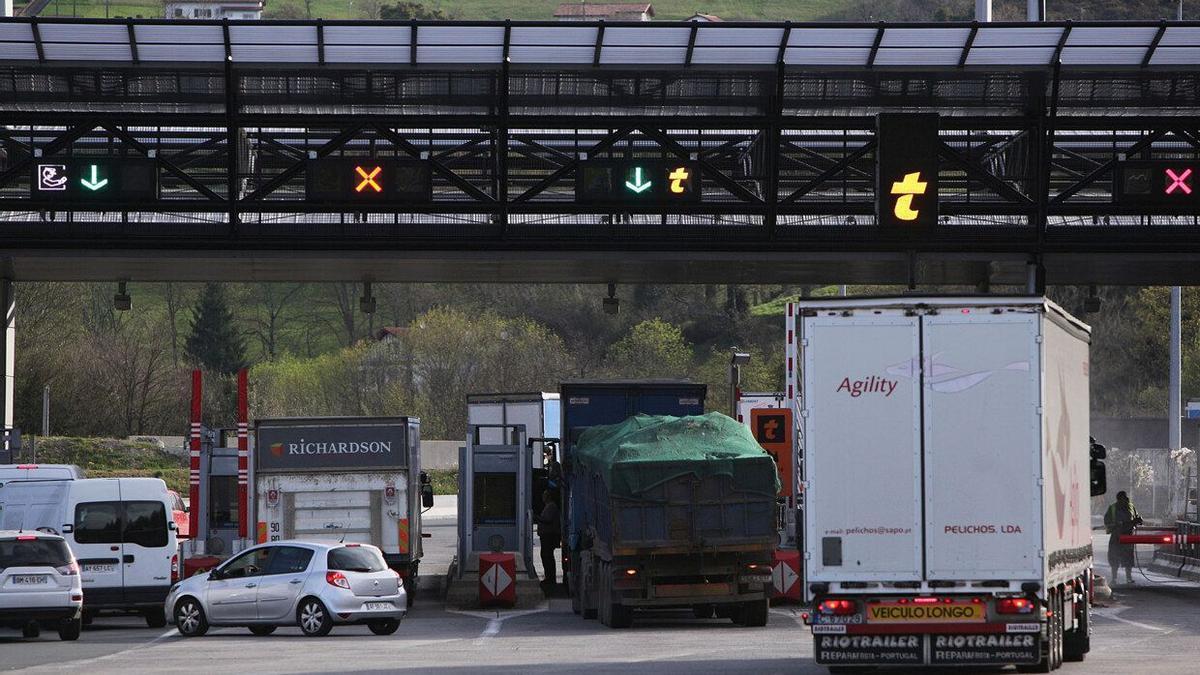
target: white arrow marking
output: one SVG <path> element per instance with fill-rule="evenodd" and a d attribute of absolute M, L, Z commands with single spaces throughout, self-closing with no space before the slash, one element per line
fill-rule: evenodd
<path fill-rule="evenodd" d="M 639 194 L 645 191 L 653 184 L 650 180 L 643 183 L 642 172 L 642 167 L 635 167 L 635 182 L 625 181 L 625 186 L 634 192 Z"/>
<path fill-rule="evenodd" d="M 98 165 L 92 163 L 91 168 L 91 178 L 90 182 L 87 178 L 81 178 L 81 184 L 85 187 L 91 190 L 96 191 L 104 187 L 109 183 L 108 179 L 99 179 L 98 172 Z"/>

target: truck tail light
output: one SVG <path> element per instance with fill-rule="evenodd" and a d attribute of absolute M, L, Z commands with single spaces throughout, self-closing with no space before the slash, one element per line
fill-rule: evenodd
<path fill-rule="evenodd" d="M 174 554 L 171 559 L 171 584 L 177 583 L 180 579 L 179 554 Z"/>
<path fill-rule="evenodd" d="M 66 565 L 57 567 L 56 571 L 64 576 L 69 576 L 78 575 L 80 570 L 76 562 L 72 561 Z"/>
<path fill-rule="evenodd" d="M 842 599 L 828 599 L 822 601 L 817 608 L 818 613 L 825 615 L 851 615 L 857 613 L 857 602 L 852 600 Z"/>
<path fill-rule="evenodd" d="M 935 604 L 939 602 L 939 599 L 935 597 L 918 597 L 913 599 L 913 604 Z"/>
<path fill-rule="evenodd" d="M 350 590 L 350 585 L 348 580 L 342 572 L 334 571 L 327 571 L 326 576 L 326 580 L 328 584 L 348 590 Z"/>
<path fill-rule="evenodd" d="M 996 611 L 1001 614 L 1029 614 L 1034 612 L 1034 604 L 1030 599 L 1022 597 L 1016 597 L 1014 598 L 1001 598 L 996 601 Z"/>
<path fill-rule="evenodd" d="M 638 575 L 638 570 L 635 568 L 628 568 L 624 570 L 624 574 L 628 577 L 632 577 Z"/>

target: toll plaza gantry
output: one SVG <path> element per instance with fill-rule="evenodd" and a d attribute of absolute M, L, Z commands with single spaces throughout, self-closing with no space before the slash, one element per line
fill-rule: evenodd
<path fill-rule="evenodd" d="M 1191 283 L 1200 277 L 1200 23 L 893 24 L 216 21 L 6 19 L 0 23 L 0 264 L 5 279 L 172 279 L 676 282 L 1053 283 Z"/>

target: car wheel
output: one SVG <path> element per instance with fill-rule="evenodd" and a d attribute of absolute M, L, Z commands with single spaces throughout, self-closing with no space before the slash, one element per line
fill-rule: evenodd
<path fill-rule="evenodd" d="M 297 621 L 304 635 L 310 637 L 318 637 L 327 635 L 331 630 L 333 626 L 332 618 L 326 608 L 320 600 L 311 597 L 302 600 L 297 611 Z"/>
<path fill-rule="evenodd" d="M 23 638 L 30 639 L 38 638 L 40 634 L 40 626 L 34 621 L 30 621 L 23 626 L 22 631 Z"/>
<path fill-rule="evenodd" d="M 399 629 L 400 621 L 393 619 L 373 621 L 368 624 L 369 629 L 373 634 L 383 636 L 394 634 Z"/>
<path fill-rule="evenodd" d="M 164 610 L 160 608 L 153 608 L 144 610 L 143 615 L 148 627 L 153 628 L 160 628 L 166 626 L 166 618 Z"/>
<path fill-rule="evenodd" d="M 76 640 L 80 637 L 82 625 L 82 619 L 79 617 L 71 619 L 63 620 L 59 626 L 58 633 L 61 640 L 68 641 L 72 641 Z"/>
<path fill-rule="evenodd" d="M 176 604 L 174 614 L 175 624 L 180 634 L 186 637 L 198 637 L 204 635 L 209 627 L 204 611 L 198 601 L 190 597 L 185 597 Z"/>
<path fill-rule="evenodd" d="M 254 625 L 248 627 L 251 633 L 256 636 L 268 636 L 275 632 L 277 627 L 273 625 Z"/>

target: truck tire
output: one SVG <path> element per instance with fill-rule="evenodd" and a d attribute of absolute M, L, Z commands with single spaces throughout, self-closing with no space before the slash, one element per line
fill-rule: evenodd
<path fill-rule="evenodd" d="M 405 577 L 403 580 L 403 586 L 406 593 L 406 607 L 411 608 L 415 602 L 416 588 L 417 585 L 415 576 L 410 573 L 410 576 Z"/>
<path fill-rule="evenodd" d="M 612 584 L 612 571 L 610 563 L 601 562 L 598 583 L 598 596 L 599 612 L 601 621 L 606 627 L 618 629 L 627 628 L 632 625 L 632 609 L 621 604 L 615 596 Z"/>
<path fill-rule="evenodd" d="M 1062 629 L 1063 625 L 1061 616 L 1058 592 L 1052 588 L 1048 600 L 1048 604 L 1052 614 L 1048 622 L 1047 631 L 1047 638 L 1044 655 L 1040 662 L 1036 664 L 1018 666 L 1017 671 L 1023 673 L 1050 673 L 1062 665 Z"/>
<path fill-rule="evenodd" d="M 737 614 L 740 619 L 739 624 L 749 627 L 762 627 L 767 625 L 769 614 L 769 600 L 765 598 L 764 599 L 742 603 L 738 610 Z"/>
<path fill-rule="evenodd" d="M 576 585 L 580 589 L 581 613 L 584 619 L 598 619 L 597 597 L 589 587 L 596 584 L 596 572 L 594 568 L 594 561 L 590 555 L 586 561 L 581 555 L 580 559 L 579 576 L 576 581 Z M 586 564 L 587 569 L 583 569 Z"/>
<path fill-rule="evenodd" d="M 1076 622 L 1076 628 L 1066 633 L 1064 640 L 1064 660 L 1070 662 L 1082 662 L 1090 650 L 1090 621 L 1091 607 L 1089 586 L 1085 584 L 1082 591 L 1082 607 Z"/>

